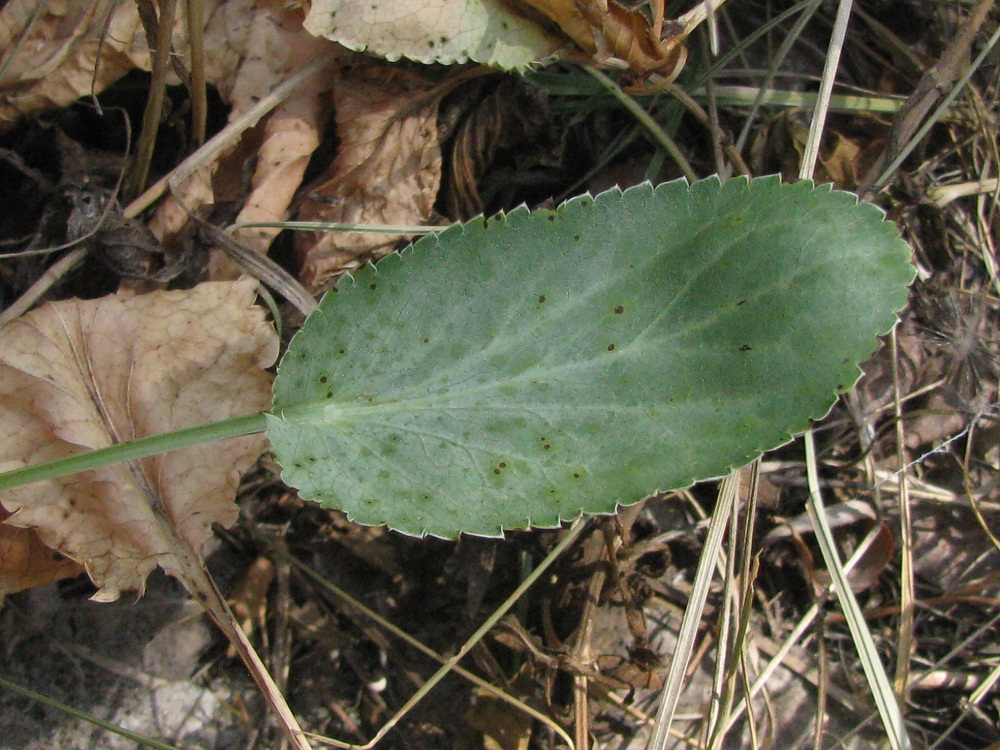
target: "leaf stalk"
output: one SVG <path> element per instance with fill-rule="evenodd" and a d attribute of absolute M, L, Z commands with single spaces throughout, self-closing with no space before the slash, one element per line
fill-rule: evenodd
<path fill-rule="evenodd" d="M 265 415 L 261 412 L 162 434 L 144 437 L 40 464 L 28 466 L 0 474 L 0 490 L 10 489 L 31 483 L 56 478 L 94 469 L 119 462 L 139 459 L 149 456 L 218 440 L 263 432 L 266 425 Z"/>

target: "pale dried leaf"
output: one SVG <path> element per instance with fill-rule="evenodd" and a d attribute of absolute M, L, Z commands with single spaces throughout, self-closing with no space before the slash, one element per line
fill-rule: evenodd
<path fill-rule="evenodd" d="M 0 506 L 0 604 L 6 595 L 27 589 L 45 585 L 61 579 L 78 575 L 84 570 L 79 564 L 46 547 L 31 529 L 18 528 L 2 523 L 11 515 Z"/>
<path fill-rule="evenodd" d="M 7 325 L 0 333 L 0 418 L 6 427 L 0 445 L 0 470 L 8 470 L 124 441 L 246 414 L 266 408 L 270 399 L 270 376 L 264 369 L 275 361 L 278 343 L 274 331 L 254 302 L 256 281 L 203 284 L 189 291 L 158 292 L 137 297 L 51 303 Z M 210 533 L 212 523 L 231 524 L 239 513 L 233 499 L 240 476 L 267 447 L 263 436 L 253 435 L 194 447 L 11 490 L 1 502 L 13 514 L 8 524 L 34 529 L 46 545 L 84 564 L 105 601 L 128 589 L 142 590 L 146 576 L 157 565 L 180 578 Z"/>
<path fill-rule="evenodd" d="M 309 194 L 317 198 L 304 200 L 299 215 L 299 220 L 384 225 L 419 225 L 430 220 L 439 187 L 442 163 L 437 128 L 438 97 L 431 95 L 433 85 L 415 74 L 399 68 L 383 66 L 339 71 L 335 87 L 337 134 L 341 140 L 336 159 L 329 169 L 330 179 Z M 358 232 L 332 232 L 318 235 L 300 234 L 298 249 L 303 260 L 302 283 L 313 292 L 326 287 L 335 275 L 357 267 L 365 259 L 390 252 L 403 236 Z"/>
<path fill-rule="evenodd" d="M 392 2 L 337 0 L 314 0 L 305 22 L 305 28 L 313 34 L 330 39 L 356 51 L 368 51 L 394 62 L 402 57 L 426 63 L 462 63 L 470 60 L 507 69 L 521 69 L 555 55 L 565 44 L 533 21 L 512 11 L 505 3 L 494 0 L 399 0 Z"/>
<path fill-rule="evenodd" d="M 465 718 L 466 729 L 463 738 L 463 746 L 471 748 L 481 748 L 485 750 L 527 750 L 532 736 L 533 718 L 523 710 L 480 688 L 475 690 L 471 707 L 466 711 Z M 537 675 L 531 675 L 528 668 L 522 668 L 517 681 L 522 685 L 528 686 L 530 676 L 538 679 Z"/>
<path fill-rule="evenodd" d="M 326 110 L 323 95 L 330 87 L 330 80 L 319 74 L 297 90 L 268 117 L 252 181 L 252 193 L 238 221 L 270 221 L 284 219 L 287 209 L 325 125 Z M 319 58 L 329 54 L 335 45 L 327 40 L 314 37 L 302 28 L 303 10 L 281 3 L 262 4 L 246 11 L 241 21 L 244 32 L 240 58 L 224 97 L 231 105 L 229 122 L 237 121 L 261 99 L 289 78 Z M 230 160 L 226 151 L 219 159 L 204 165 L 179 185 L 178 196 L 191 211 L 212 203 L 218 193 L 227 189 L 224 184 L 243 170 L 242 159 Z M 168 241 L 187 224 L 188 216 L 172 195 L 157 210 L 150 227 L 161 240 Z M 213 253 L 209 275 L 214 280 L 235 279 L 240 272 L 225 253 Z M 261 253 L 266 252 L 276 232 L 269 230 L 254 230 L 237 235 L 240 241 Z"/>
<path fill-rule="evenodd" d="M 78 98 L 98 94 L 134 68 L 150 70 L 150 53 L 135 3 L 115 0 L 50 0 L 32 22 L 38 0 L 12 0 L 0 10 L 0 49 L 8 51 L 2 61 L 6 65 L 0 85 L 0 127 L 7 126 L 22 115 L 68 105 Z M 224 97 L 228 96 L 241 56 L 247 22 L 254 5 L 253 0 L 202 0 L 207 20 L 205 35 L 205 70 L 208 81 L 217 86 Z M 174 52 L 184 65 L 188 65 L 186 3 L 179 3 L 174 33 Z"/>
<path fill-rule="evenodd" d="M 5 57 L 6 70 L 0 83 L 4 92 L 0 97 L 0 124 L 9 125 L 21 115 L 66 105 L 93 90 L 99 92 L 137 65 L 126 53 L 146 45 L 135 4 L 115 4 L 114 0 L 95 0 L 89 3 L 80 3 L 64 0 L 51 1 L 29 27 L 37 0 L 14 0 L 0 11 L 0 47 L 10 51 Z M 101 37 L 105 20 L 113 10 L 108 28 L 109 44 L 101 48 Z M 13 42 L 23 36 L 23 43 L 17 48 Z M 96 65 L 100 54 L 102 64 Z M 148 48 L 144 50 L 148 61 Z"/>
<path fill-rule="evenodd" d="M 327 76 L 314 76 L 276 108 L 267 121 L 252 180 L 252 189 L 236 222 L 274 222 L 286 219 L 289 206 L 301 182 L 312 155 L 318 145 L 327 120 L 330 82 Z M 266 47 L 249 49 L 264 63 L 274 66 L 276 49 L 284 50 L 284 56 L 272 74 L 274 87 L 286 77 L 297 72 L 330 51 L 331 43 L 308 35 L 300 28 L 286 24 L 274 30 L 274 38 Z M 237 231 L 235 237 L 249 248 L 265 255 L 280 230 L 271 228 L 256 228 Z M 226 278 L 222 272 L 213 272 L 212 278 Z M 230 274 L 238 273 L 237 268 L 231 268 Z M 245 69 L 252 61 L 248 59 L 244 64 Z M 225 256 L 230 265 L 235 265 Z"/>
<path fill-rule="evenodd" d="M 187 224 L 189 217 L 183 206 L 193 211 L 202 206 L 210 204 L 214 201 L 213 176 L 221 162 L 217 160 L 198 167 L 159 206 L 149 222 L 149 229 L 160 242 L 166 245 L 170 243 Z"/>

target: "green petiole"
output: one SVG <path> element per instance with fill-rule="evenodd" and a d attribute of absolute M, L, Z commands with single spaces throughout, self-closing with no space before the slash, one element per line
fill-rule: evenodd
<path fill-rule="evenodd" d="M 132 460 L 213 441 L 263 432 L 266 426 L 265 413 L 256 413 L 199 426 L 141 438 L 86 452 L 76 455 L 18 469 L 0 474 L 0 491 L 36 482 L 90 470 L 119 462 Z"/>

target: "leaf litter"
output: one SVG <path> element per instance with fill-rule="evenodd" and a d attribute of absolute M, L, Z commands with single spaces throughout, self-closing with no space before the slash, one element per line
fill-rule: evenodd
<path fill-rule="evenodd" d="M 822 422 L 821 458 L 837 501 L 867 500 L 897 537 L 901 466 L 915 518 L 918 597 L 934 603 L 918 610 L 916 661 L 949 670 L 958 684 L 987 687 L 996 656 L 982 642 L 996 636 L 995 612 L 997 551 L 987 532 L 996 530 L 996 424 L 997 336 L 995 203 L 989 194 L 961 198 L 941 210 L 929 207 L 923 191 L 995 173 L 989 135 L 972 117 L 938 124 L 931 149 L 891 186 L 892 217 L 902 223 L 915 247 L 924 280 L 914 292 L 915 302 L 955 298 L 908 314 L 899 332 L 900 358 L 894 363 L 885 350 L 865 367 L 869 374 L 852 397 Z M 470 593 L 448 571 L 461 563 L 486 607 L 504 592 L 521 553 L 536 558 L 546 541 L 518 536 L 495 550 L 491 565 L 470 561 L 458 546 L 416 545 L 372 530 L 356 531 L 338 517 L 318 516 L 266 482 L 250 502 L 252 524 L 288 528 L 293 546 L 330 577 L 354 571 L 353 593 L 371 599 L 414 634 L 447 649 L 472 615 L 461 615 Z M 112 38 L 97 48 L 109 2 L 83 4 L 10 0 L 0 12 L 5 50 L 9 50 L 0 110 L 7 131 L 20 115 L 58 107 L 100 90 L 131 68 L 148 68 L 149 50 L 130 3 L 116 4 Z M 609 522 L 600 529 L 607 539 L 622 534 L 613 572 L 619 582 L 600 593 L 597 653 L 629 661 L 640 643 L 622 626 L 626 601 L 642 609 L 663 654 L 696 549 L 706 499 L 697 488 L 668 502 L 649 503 L 628 534 Z M 205 166 L 206 178 L 183 200 L 192 209 L 227 200 L 260 210 L 254 217 L 295 216 L 295 176 L 318 144 L 331 137 L 327 119 L 334 108 L 317 81 L 299 103 L 287 102 L 287 126 L 266 121 L 246 135 L 233 153 Z M 323 609 L 317 618 L 328 630 L 357 629 L 336 641 L 337 659 L 309 650 L 288 685 L 310 717 L 360 741 L 386 716 L 393 700 L 365 688 L 345 693 L 344 683 L 368 685 L 387 655 L 390 692 L 410 678 L 391 666 L 406 659 L 359 617 Z M 274 33 L 275 44 L 304 42 L 295 34 L 295 4 L 229 2 L 205 2 L 210 29 L 226 32 L 208 44 L 208 77 L 236 115 L 286 75 L 286 57 L 252 45 Z M 889 50 L 877 63 L 858 52 L 851 75 L 874 91 L 888 79 L 905 95 L 906 84 L 924 72 L 899 48 L 937 49 L 947 43 L 959 20 L 944 11 L 919 28 L 899 28 L 883 9 L 851 26 L 853 50 Z M 926 693 L 916 675 L 908 709 L 910 718 L 930 738 L 951 738 L 951 747 L 978 747 L 998 740 L 994 690 L 973 695 L 973 687 Z M 775 652 L 808 597 L 801 562 L 775 545 L 763 555 L 758 580 L 767 603 L 746 644 L 754 659 Z M 871 742 L 858 727 L 865 707 L 837 688 L 856 678 L 849 656 L 840 656 L 835 676 L 819 674 L 806 647 L 797 647 L 772 687 L 779 699 L 785 686 L 826 684 L 838 716 L 826 725 L 849 744 Z M 587 572 L 569 564 L 556 574 L 559 581 L 529 598 L 537 617 L 523 620 L 550 650 L 570 640 L 585 594 Z M 591 726 L 607 747 L 639 747 L 647 725 L 641 702 L 655 697 L 636 687 L 590 700 Z M 821 158 L 829 176 L 848 188 L 880 149 L 884 122 L 838 124 Z M 515 688 L 555 713 L 579 719 L 551 676 L 558 669 L 578 683 L 588 675 L 588 665 L 531 658 L 529 670 L 536 679 Z M 768 457 L 765 474 L 773 492 L 769 511 L 791 518 L 801 510 L 801 467 L 794 446 Z M 898 553 L 862 598 L 886 648 L 894 647 Z M 771 714 L 761 705 L 757 720 L 783 746 L 812 745 L 812 728 L 787 726 L 782 719 L 810 709 L 813 697 L 799 694 L 799 703 L 783 703 Z M 273 160 L 254 161 L 268 128 L 288 166 L 274 168 L 276 196 L 250 201 L 242 181 L 268 188 L 268 179 L 238 177 Z M 774 135 L 758 126 L 769 163 L 795 175 L 801 144 L 797 132 L 782 146 L 781 122 Z M 378 184 L 358 187 L 361 209 L 332 169 L 325 178 L 346 213 L 378 217 Z M 405 724 L 406 742 L 442 746 L 450 711 L 429 724 Z M 513 684 L 503 647 L 489 642 L 479 664 L 500 684 Z M 347 549 L 374 547 L 372 537 L 406 563 L 391 574 Z M 407 205 L 409 221 L 432 222 L 437 189 L 431 172 L 422 178 L 428 195 Z M 406 162 L 402 118 L 381 105 L 386 141 L 401 151 L 392 158 Z M 332 275 L 393 246 L 372 244 L 338 254 Z M 182 245 L 186 215 L 177 210 L 158 235 Z M 706 171 L 713 171 L 705 144 L 683 132 L 678 136 Z M 721 26 L 725 51 L 727 30 L 764 22 L 752 9 Z M 75 564 L 42 551 L 37 536 L 19 537 L 56 565 L 57 576 Z M 641 165 L 632 179 L 640 182 L 652 160 L 648 150 L 635 146 L 627 155 Z M 338 139 L 348 138 L 367 113 L 345 120 L 336 112 Z M 273 235 L 246 230 L 240 239 L 262 253 Z M 413 143 L 418 163 L 436 148 L 431 137 Z M 434 123 L 434 108 L 412 107 L 413 122 Z M 896 391 L 903 409 L 903 439 L 894 436 Z M 336 696 L 337 718 L 321 713 L 321 695 Z M 588 49 L 562 28 L 557 47 Z M 536 725 L 503 742 L 516 746 L 541 732 Z M 237 527 L 237 542 L 264 549 L 251 532 Z M 981 101 L 993 108 L 995 85 L 980 82 Z M 276 611 L 295 597 L 275 584 Z M 498 738 L 470 719 L 484 746 Z M 340 157 L 333 157 L 354 170 L 368 156 Z M 299 240 L 298 261 L 310 263 L 310 245 Z M 177 51 L 184 62 L 186 32 L 179 24 Z M 365 100 L 365 74 L 359 72 L 353 84 Z M 980 698 L 974 713 L 959 707 L 970 696 Z M 701 681 L 692 692 L 707 695 L 713 686 Z M 839 623 L 829 621 L 827 631 L 840 639 Z M 327 534 L 347 540 L 330 550 Z M 368 170 L 383 181 L 388 166 Z M 11 550 L 9 538 L 0 535 L 0 551 Z M 23 535 L 28 531 L 4 523 L 1 528 Z M 374 80 L 390 76 L 372 64 Z M 613 44 L 604 49 L 606 61 L 614 62 Z M 438 701 L 451 707 L 456 691 Z M 351 106 L 349 90 L 335 93 Z M 692 721 L 690 737 L 703 731 Z M 738 109 L 723 113 L 738 122 Z M 795 62 L 808 68 L 808 54 Z"/>
<path fill-rule="evenodd" d="M 269 367 L 277 356 L 277 339 L 261 308 L 254 306 L 255 281 L 203 284 L 190 291 L 159 292 L 123 299 L 108 297 L 92 301 L 52 302 L 7 325 L 0 343 L 0 404 L 6 429 L 0 445 L 0 467 L 6 470 L 143 437 L 237 416 L 266 408 L 270 399 Z M 84 565 L 102 601 L 111 601 L 127 590 L 143 591 L 147 575 L 157 566 L 183 579 L 191 551 L 198 552 L 212 533 L 212 524 L 231 525 L 239 513 L 233 500 L 240 477 L 268 447 L 262 436 L 251 436 L 181 450 L 12 490 L 2 500 L 9 526 L 33 530 L 47 546 Z"/>
<path fill-rule="evenodd" d="M 442 159 L 437 127 L 437 113 L 441 95 L 434 83 L 406 70 L 380 65 L 340 69 L 334 87 L 334 105 L 340 142 L 336 158 L 314 188 L 305 193 L 298 216 L 304 221 L 401 226 L 425 224 L 431 219 L 441 179 Z M 339 274 L 358 268 L 363 262 L 386 254 L 408 235 L 359 232 L 300 233 L 296 248 L 302 264 L 301 279 L 314 292 L 326 289 Z"/>

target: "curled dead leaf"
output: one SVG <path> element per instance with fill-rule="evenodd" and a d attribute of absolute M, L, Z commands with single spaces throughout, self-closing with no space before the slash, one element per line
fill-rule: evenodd
<path fill-rule="evenodd" d="M 683 42 L 689 32 L 681 29 L 673 30 L 669 38 L 663 39 L 663 4 L 652 17 L 617 3 L 604 0 L 515 0 L 520 6 L 536 11 L 553 23 L 585 53 L 599 61 L 606 61 L 612 58 L 619 60 L 632 72 L 642 74 L 654 71 L 662 72 L 670 81 L 680 73 L 686 58 Z"/>
<path fill-rule="evenodd" d="M 430 219 L 440 183 L 442 161 L 437 128 L 438 97 L 431 94 L 435 85 L 404 69 L 384 66 L 340 70 L 335 83 L 336 128 L 341 142 L 327 180 L 308 194 L 299 212 L 298 220 L 383 225 L 419 225 Z M 304 262 L 300 280 L 313 293 L 326 287 L 336 275 L 359 266 L 366 259 L 386 254 L 405 236 L 360 232 L 300 233 L 296 250 Z"/>
<path fill-rule="evenodd" d="M 246 200 L 237 222 L 282 221 L 326 124 L 329 76 L 317 73 L 273 110 L 263 126 L 256 126 L 211 161 L 204 164 L 182 181 L 158 208 L 149 225 L 158 238 L 170 244 L 188 222 L 188 214 L 178 201 L 191 211 L 216 201 Z M 330 55 L 336 45 L 324 39 L 316 39 L 302 28 L 303 8 L 279 3 L 261 3 L 246 11 L 240 22 L 242 33 L 240 54 L 225 73 L 228 86 L 219 90 L 230 105 L 229 124 L 237 123 L 265 97 L 316 60 Z M 253 228 L 238 231 L 235 236 L 245 246 L 265 255 L 278 230 Z M 214 280 L 232 280 L 242 273 L 223 251 L 215 250 L 209 260 L 209 277 Z M 245 196 L 246 164 L 254 164 L 249 196 Z"/>
<path fill-rule="evenodd" d="M 265 369 L 276 359 L 278 340 L 262 309 L 254 305 L 257 282 L 245 279 L 236 282 L 203 284 L 191 290 L 162 292 L 124 299 L 116 297 L 51 303 L 0 329 L 0 418 L 6 428 L 0 440 L 0 470 L 9 470 L 137 438 L 208 423 L 265 409 L 270 402 L 270 376 Z M 124 590 L 143 590 L 147 574 L 157 565 L 183 580 L 186 568 L 201 565 L 197 552 L 211 533 L 211 524 L 230 525 L 239 513 L 233 500 L 240 476 L 268 446 L 263 435 L 253 435 L 184 449 L 10 490 L 0 501 L 11 514 L 8 525 L 33 529 L 47 546 L 83 564 L 99 590 L 98 600 L 113 600 Z"/>
<path fill-rule="evenodd" d="M 856 593 L 872 588 L 879 580 L 895 553 L 895 536 L 887 523 L 881 519 L 867 503 L 859 500 L 850 500 L 826 507 L 827 521 L 831 528 L 838 530 L 838 536 L 846 541 L 849 537 L 842 529 L 854 526 L 862 526 L 866 534 L 875 526 L 875 535 L 870 544 L 848 574 L 848 580 L 852 589 Z M 802 567 L 817 586 L 828 586 L 830 579 L 827 571 L 815 569 L 813 561 L 818 557 L 808 549 L 807 540 L 813 532 L 812 522 L 807 514 L 803 513 L 791 519 L 781 519 L 782 523 L 770 531 L 762 541 L 765 547 L 783 540 L 790 540 L 798 553 Z M 844 553 L 845 560 L 850 553 Z"/>
<path fill-rule="evenodd" d="M 109 0 L 93 0 L 84 3 L 59 1 L 41 4 L 36 0 L 11 0 L 0 9 L 0 50 L 8 51 L 0 59 L 2 74 L 0 81 L 0 130 L 24 114 L 68 105 L 78 98 L 97 94 L 135 68 L 150 70 L 150 53 L 136 4 Z M 252 0 L 204 0 L 201 4 L 205 19 L 205 70 L 208 81 L 218 87 L 224 98 L 228 96 L 245 40 L 245 19 L 250 17 L 256 3 Z M 187 64 L 187 3 L 179 3 L 174 29 L 174 57 L 182 66 Z"/>
<path fill-rule="evenodd" d="M 0 506 L 0 604 L 6 595 L 27 589 L 45 585 L 64 578 L 75 576 L 84 571 L 82 566 L 47 547 L 31 529 L 13 527 L 2 523 L 11 515 Z"/>

